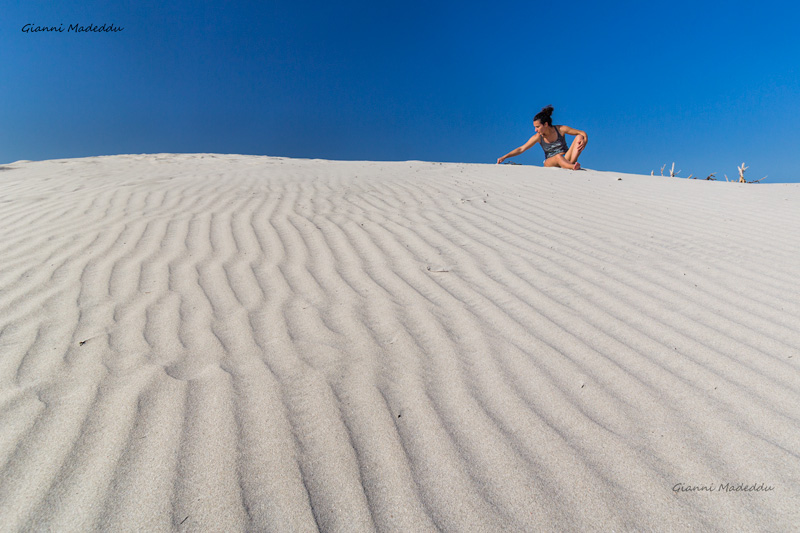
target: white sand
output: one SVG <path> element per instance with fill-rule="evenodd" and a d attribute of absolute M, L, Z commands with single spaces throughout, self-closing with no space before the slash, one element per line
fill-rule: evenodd
<path fill-rule="evenodd" d="M 247 156 L 159 154 L 11 163 L 0 167 L 0 530 L 107 531 L 560 531 L 798 531 L 800 512 L 800 184 L 751 185 L 516 166 L 421 163 L 336 162 Z M 726 492 L 725 485 L 762 486 L 771 490 Z M 714 490 L 675 492 L 675 484 Z"/>

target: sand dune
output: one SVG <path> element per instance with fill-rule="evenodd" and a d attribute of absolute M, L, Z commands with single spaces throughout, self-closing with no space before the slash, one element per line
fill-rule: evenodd
<path fill-rule="evenodd" d="M 11 163 L 0 167 L 0 531 L 702 531 L 709 530 L 798 531 L 800 510 L 800 185 L 737 184 L 531 167 L 410 162 L 341 162 L 211 154 L 159 154 Z"/>

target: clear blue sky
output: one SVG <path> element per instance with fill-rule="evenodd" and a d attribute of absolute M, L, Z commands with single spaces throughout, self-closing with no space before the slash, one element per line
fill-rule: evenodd
<path fill-rule="evenodd" d="M 746 161 L 750 180 L 768 174 L 767 183 L 800 180 L 800 46 L 796 41 L 800 7 L 789 1 L 552 2 L 508 1 L 380 2 L 297 0 L 247 2 L 51 1 L 5 1 L 0 26 L 0 162 L 128 153 L 209 152 L 334 159 L 447 161 L 491 163 L 533 135 L 532 116 L 548 103 L 555 107 L 554 122 L 588 131 L 590 142 L 580 161 L 589 168 L 646 174 L 674 161 L 681 175 L 737 175 L 736 166 Z M 119 33 L 21 32 L 28 22 L 40 26 L 112 24 L 125 29 Z M 513 161 L 541 166 L 543 153 L 538 145 Z"/>

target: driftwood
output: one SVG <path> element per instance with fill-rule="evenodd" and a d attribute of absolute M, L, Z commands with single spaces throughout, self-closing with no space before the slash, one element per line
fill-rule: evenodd
<path fill-rule="evenodd" d="M 739 172 L 739 183 L 758 183 L 767 178 L 769 176 L 765 176 L 757 180 L 747 181 L 743 175 L 748 168 L 743 161 L 742 165 L 737 167 Z M 669 174 L 670 177 L 676 177 L 682 171 L 674 171 L 675 164 L 673 161 Z M 711 173 L 704 179 L 707 180 L 716 181 L 716 173 Z M 663 177 L 666 164 L 661 167 L 661 174 Z M 690 174 L 687 179 L 699 179 L 692 174 Z M 732 182 L 727 175 L 724 175 L 726 182 Z M 654 171 L 651 171 L 651 176 L 654 176 Z"/>
<path fill-rule="evenodd" d="M 745 165 L 744 161 L 741 166 L 737 167 L 739 171 L 739 183 L 757 183 L 761 181 L 767 177 L 766 175 L 758 180 L 748 181 L 744 178 L 744 173 L 749 167 L 745 166 Z"/>
<path fill-rule="evenodd" d="M 746 181 L 744 178 L 744 172 L 750 167 L 746 167 L 744 161 L 741 166 L 737 167 L 739 171 L 739 175 L 740 177 L 739 182 L 742 183 L 746 183 Z"/>

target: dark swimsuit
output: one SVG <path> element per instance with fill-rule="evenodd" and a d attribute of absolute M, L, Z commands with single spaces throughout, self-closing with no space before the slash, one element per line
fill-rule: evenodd
<path fill-rule="evenodd" d="M 554 126 L 556 129 L 558 137 L 554 142 L 550 143 L 546 142 L 542 136 L 540 143 L 544 151 L 547 160 L 548 159 L 559 154 L 566 153 L 568 150 L 567 142 L 564 136 L 560 131 L 558 126 Z"/>

